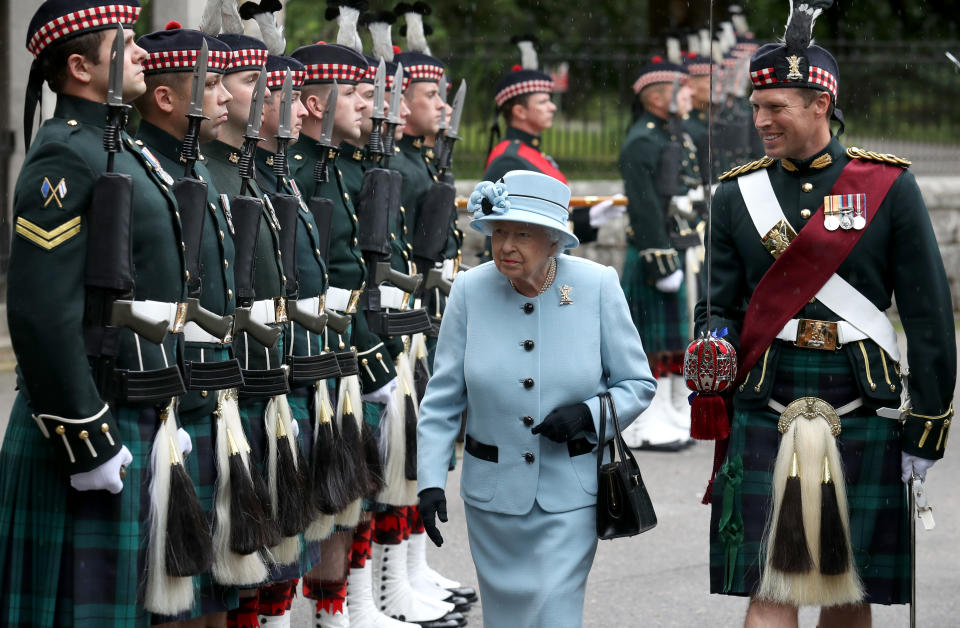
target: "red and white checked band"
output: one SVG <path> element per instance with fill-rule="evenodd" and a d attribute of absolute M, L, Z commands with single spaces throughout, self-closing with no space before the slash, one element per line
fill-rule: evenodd
<path fill-rule="evenodd" d="M 404 76 L 405 82 L 416 81 L 434 81 L 438 82 L 444 73 L 444 68 L 431 64 L 421 64 L 404 67 Z"/>
<path fill-rule="evenodd" d="M 815 66 L 810 66 L 809 70 L 807 83 L 812 83 L 824 87 L 836 100 L 838 92 L 838 84 L 834 75 L 826 70 Z M 770 67 L 750 72 L 752 82 L 755 87 L 759 87 L 776 84 L 780 82 L 776 76 L 774 68 Z"/>
<path fill-rule="evenodd" d="M 39 56 L 45 47 L 62 37 L 95 28 L 99 28 L 118 23 L 122 25 L 135 24 L 142 8 L 123 4 L 107 4 L 75 11 L 52 20 L 41 27 L 31 38 L 27 45 L 27 49 L 35 56 Z"/>
<path fill-rule="evenodd" d="M 314 81 L 330 81 L 337 80 L 343 82 L 350 82 L 355 83 L 359 81 L 368 68 L 345 64 L 307 64 L 305 80 Z"/>
<path fill-rule="evenodd" d="M 195 66 L 199 50 L 193 49 L 190 50 L 162 51 L 148 54 L 142 65 L 145 73 L 167 70 L 189 70 Z M 228 51 L 210 50 L 208 54 L 208 71 L 222 72 L 230 66 L 232 54 Z"/>
<path fill-rule="evenodd" d="M 687 74 L 671 70 L 662 70 L 660 71 L 648 72 L 637 79 L 633 86 L 634 93 L 638 93 L 646 87 L 653 84 L 660 83 L 672 83 L 679 74 L 679 82 L 682 83 L 688 78 Z"/>
<path fill-rule="evenodd" d="M 266 86 L 267 88 L 272 90 L 282 88 L 286 70 L 279 70 L 277 71 L 268 72 Z M 306 78 L 306 72 L 299 70 L 291 70 L 292 87 L 295 91 L 301 89 Z"/>
<path fill-rule="evenodd" d="M 231 61 L 228 69 L 232 71 L 237 71 L 241 68 L 245 68 L 256 69 L 265 65 L 269 52 L 265 49 L 253 48 L 255 49 L 245 49 L 235 50 L 232 52 Z"/>
<path fill-rule="evenodd" d="M 554 82 L 541 79 L 534 79 L 513 84 L 503 89 L 495 95 L 495 103 L 499 107 L 512 98 L 523 94 L 544 92 L 551 93 L 554 91 Z"/>
<path fill-rule="evenodd" d="M 693 63 L 686 66 L 691 76 L 703 76 L 711 74 L 711 67 L 712 67 L 710 63 Z"/>

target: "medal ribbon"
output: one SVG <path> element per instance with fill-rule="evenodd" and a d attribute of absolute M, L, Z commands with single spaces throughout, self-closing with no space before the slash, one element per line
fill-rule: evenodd
<path fill-rule="evenodd" d="M 744 320 L 739 351 L 740 361 L 735 387 L 743 382 L 756 362 L 780 331 L 785 323 L 796 315 L 834 274 L 867 229 L 828 231 L 824 225 L 824 221 L 811 219 L 800 231 L 783 253 L 775 260 L 758 284 L 751 298 Z M 896 179 L 904 171 L 901 167 L 854 159 L 846 165 L 830 191 L 830 195 L 857 194 L 856 190 L 870 190 L 865 199 L 866 227 L 871 222 Z M 822 214 L 825 208 L 822 204 L 814 215 Z"/>

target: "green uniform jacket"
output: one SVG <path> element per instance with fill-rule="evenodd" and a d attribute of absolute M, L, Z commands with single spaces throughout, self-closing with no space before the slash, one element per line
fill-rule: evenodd
<path fill-rule="evenodd" d="M 630 222 L 627 232 L 629 244 L 639 251 L 652 250 L 666 251 L 673 248 L 667 228 L 668 199 L 658 192 L 657 182 L 661 151 L 672 140 L 683 142 L 684 152 L 680 173 L 679 190 L 687 191 L 691 182 L 701 182 L 695 147 L 689 137 L 676 138 L 670 133 L 667 121 L 645 111 L 633 124 L 629 130 L 620 153 L 619 164 L 628 201 L 628 214 Z M 672 272 L 668 269 L 662 272 L 657 265 L 648 265 L 644 271 L 655 274 L 657 279 L 667 276 Z"/>
<path fill-rule="evenodd" d="M 913 415 L 907 418 L 902 435 L 903 452 L 938 460 L 944 452 L 956 373 L 956 352 L 951 299 L 943 263 L 927 211 L 913 175 L 905 170 L 896 180 L 874 218 L 837 273 L 881 310 L 889 309 L 894 294 L 907 340 Z M 808 220 L 823 220 L 818 208 L 851 157 L 835 138 L 819 153 L 806 161 L 764 159 L 733 173 L 717 190 L 713 204 L 713 235 L 707 263 L 712 263 L 711 328 L 729 328 L 729 340 L 738 348 L 743 317 L 755 288 L 775 259 L 764 247 L 744 203 L 735 177 L 765 166 L 786 219 L 799 232 Z M 851 376 L 855 378 L 867 407 L 897 407 L 900 402 L 900 388 L 892 362 L 871 340 L 844 345 L 851 362 Z M 765 406 L 773 386 L 769 383 L 758 390 L 748 385 L 735 395 L 735 403 L 745 406 Z M 838 317 L 816 299 L 799 310 L 795 317 L 831 321 Z M 697 306 L 698 329 L 706 327 L 706 305 L 703 299 Z M 761 382 L 762 359 L 749 375 L 748 381 Z M 776 376 L 773 362 L 762 379 L 771 383 Z M 924 429 L 931 433 L 924 440 Z"/>
<path fill-rule="evenodd" d="M 42 125 L 27 155 L 14 191 L 14 225 L 7 288 L 8 322 L 13 346 L 17 359 L 21 394 L 27 394 L 33 413 L 55 415 L 74 420 L 95 416 L 105 406 L 90 372 L 83 332 L 85 294 L 84 275 L 88 236 L 86 213 L 96 181 L 106 169 L 107 156 L 103 149 L 103 131 L 107 113 L 106 105 L 61 94 L 53 117 Z M 185 291 L 180 225 L 173 192 L 161 177 L 159 164 L 151 163 L 129 136 L 123 134 L 123 151 L 115 157 L 115 170 L 133 177 L 132 255 L 134 263 L 135 299 L 174 302 L 183 300 Z M 156 369 L 176 365 L 176 336 L 169 334 L 162 347 L 143 340 L 137 343 L 133 331 L 121 330 L 116 367 L 129 370 Z M 79 441 L 72 441 L 78 462 L 70 466 L 70 473 L 86 471 L 109 459 L 122 445 L 110 410 L 89 431 L 100 456 L 91 458 Z M 115 436 L 113 446 L 100 437 L 102 424 Z M 54 435 L 48 442 L 67 458 L 62 441 Z M 68 440 L 81 428 L 73 424 L 66 429 Z"/>
<path fill-rule="evenodd" d="M 200 256 L 202 277 L 201 306 L 215 314 L 228 315 L 235 311 L 233 262 L 235 253 L 233 240 L 221 199 L 201 156 L 201 160 L 193 166 L 198 178 L 207 184 L 207 199 L 205 221 Z M 180 158 L 182 142 L 145 120 L 140 124 L 136 138 L 137 146 L 145 146 L 157 159 L 165 170 L 175 178 L 181 178 L 185 164 Z M 180 414 L 193 411 L 207 416 L 216 407 L 216 395 L 205 395 L 200 391 L 190 391 L 180 399 Z M 216 361 L 225 346 L 220 344 L 191 342 L 184 345 L 184 360 L 193 362 Z"/>
<path fill-rule="evenodd" d="M 284 296 L 284 283 L 275 218 L 265 205 L 263 211 L 258 238 L 254 276 L 254 290 L 257 300 Z M 229 199 L 240 194 L 241 184 L 238 168 L 240 151 L 218 140 L 202 146 L 208 171 L 218 192 Z M 268 349 L 246 334 L 240 334 L 234 340 L 234 349 L 242 368 L 252 370 L 276 369 L 282 365 L 283 355 L 282 339 L 273 348 Z M 264 197 L 255 181 L 251 181 L 251 187 L 258 198 Z"/>
<path fill-rule="evenodd" d="M 321 256 L 320 245 L 316 223 L 297 185 L 292 178 L 285 178 L 281 187 L 282 193 L 296 196 L 299 200 L 296 246 L 296 255 L 298 275 L 298 298 L 309 298 L 323 296 L 326 292 L 328 278 L 326 264 Z M 288 352 L 299 357 L 317 355 L 323 351 L 324 339 L 320 336 L 312 334 L 296 323 L 292 323 L 293 342 L 288 344 Z M 256 174 L 262 190 L 276 191 L 277 181 L 273 168 L 274 153 L 258 147 L 255 158 Z"/>
<path fill-rule="evenodd" d="M 352 197 L 345 187 L 340 166 L 345 160 L 335 149 L 328 164 L 329 180 L 318 185 L 314 178 L 314 166 L 325 149 L 314 139 L 302 133 L 290 153 L 291 175 L 304 197 L 321 196 L 331 200 L 334 206 L 329 257 L 326 261 L 329 275 L 329 285 L 346 290 L 357 290 L 363 287 L 367 278 L 366 268 L 358 244 L 357 218 L 352 201 Z M 349 345 L 356 348 L 358 359 L 363 366 L 365 360 L 369 369 L 360 367 L 360 379 L 363 392 L 372 392 L 384 386 L 396 376 L 395 366 L 379 337 L 369 330 L 364 316 L 359 314 L 354 316 Z M 330 347 L 334 352 L 347 349 L 347 340 L 328 330 Z"/>

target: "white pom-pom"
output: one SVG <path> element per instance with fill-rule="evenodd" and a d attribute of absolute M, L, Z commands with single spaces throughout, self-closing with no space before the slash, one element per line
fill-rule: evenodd
<path fill-rule="evenodd" d="M 386 62 L 392 62 L 394 55 L 392 40 L 392 26 L 386 22 L 379 21 L 377 22 L 371 22 L 368 26 L 373 43 L 373 57 L 383 58 Z"/>
<path fill-rule="evenodd" d="M 666 55 L 669 62 L 675 64 L 681 64 L 680 46 L 680 42 L 678 38 L 672 37 L 668 37 L 666 40 Z"/>
<path fill-rule="evenodd" d="M 517 42 L 517 44 L 521 53 L 521 66 L 525 69 L 537 70 L 539 65 L 537 52 L 532 41 L 525 40 Z"/>
<path fill-rule="evenodd" d="M 346 6 L 340 6 L 337 20 L 339 28 L 337 36 L 337 43 L 355 50 L 362 53 L 362 44 L 357 29 L 357 25 L 360 14 L 358 9 Z"/>

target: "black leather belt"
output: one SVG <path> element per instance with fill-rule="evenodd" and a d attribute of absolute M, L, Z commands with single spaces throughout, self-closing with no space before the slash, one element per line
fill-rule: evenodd
<path fill-rule="evenodd" d="M 425 309 L 424 308 L 404 312 L 394 311 L 384 312 L 380 314 L 383 318 L 383 326 L 386 335 L 393 336 L 410 335 L 430 331 L 432 327 L 429 315 Z"/>
<path fill-rule="evenodd" d="M 344 351 L 335 354 L 338 362 L 341 376 L 345 377 L 359 374 L 359 366 L 356 354 L 351 351 Z"/>
<path fill-rule="evenodd" d="M 286 356 L 284 361 L 290 368 L 290 379 L 293 384 L 308 384 L 319 380 L 337 377 L 341 375 L 339 361 L 336 354 L 329 352 L 313 356 Z"/>
<path fill-rule="evenodd" d="M 493 445 L 486 444 L 478 441 L 468 434 L 465 438 L 465 450 L 473 456 L 486 461 L 496 463 L 498 462 L 498 447 Z M 574 457 L 594 451 L 594 445 L 584 438 L 579 438 L 567 442 L 568 453 L 570 457 Z"/>
<path fill-rule="evenodd" d="M 184 379 L 188 390 L 219 390 L 243 387 L 244 380 L 238 360 L 234 358 L 229 360 L 213 362 L 184 361 Z"/>
<path fill-rule="evenodd" d="M 288 376 L 287 369 L 283 368 L 266 370 L 242 370 L 242 374 L 244 383 L 239 392 L 241 397 L 247 398 L 254 397 L 270 397 L 285 394 L 289 391 Z"/>
<path fill-rule="evenodd" d="M 134 403 L 167 400 L 171 397 L 180 396 L 187 392 L 178 368 L 172 365 L 166 368 L 144 371 L 133 371 L 122 369 L 115 370 L 112 380 L 113 394 L 108 396 L 121 402 Z"/>

